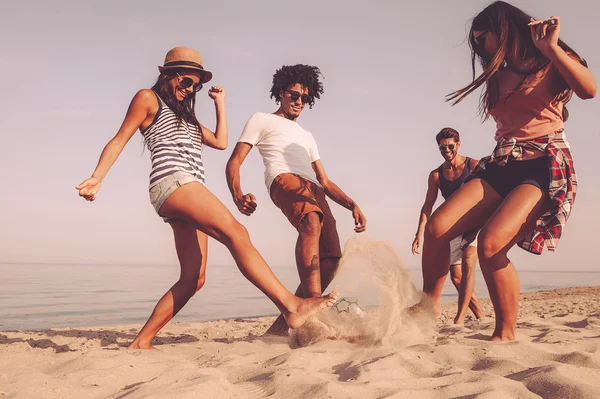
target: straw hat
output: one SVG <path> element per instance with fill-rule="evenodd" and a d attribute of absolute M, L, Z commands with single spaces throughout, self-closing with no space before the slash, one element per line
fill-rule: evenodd
<path fill-rule="evenodd" d="M 190 48 L 180 46 L 169 50 L 165 58 L 164 65 L 157 67 L 161 73 L 165 70 L 177 68 L 184 68 L 197 70 L 202 72 L 200 83 L 206 83 L 212 79 L 212 72 L 205 70 L 202 64 L 202 58 L 199 52 Z"/>

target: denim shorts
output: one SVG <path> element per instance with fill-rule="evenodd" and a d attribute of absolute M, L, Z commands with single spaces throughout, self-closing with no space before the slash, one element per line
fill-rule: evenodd
<path fill-rule="evenodd" d="M 164 178 L 149 188 L 149 194 L 151 203 L 156 211 L 163 219 L 165 223 L 169 222 L 171 218 L 163 217 L 161 216 L 159 211 L 161 207 L 171 194 L 178 188 L 183 185 L 194 182 L 200 183 L 204 185 L 204 182 L 195 175 L 182 171 L 178 171 Z"/>

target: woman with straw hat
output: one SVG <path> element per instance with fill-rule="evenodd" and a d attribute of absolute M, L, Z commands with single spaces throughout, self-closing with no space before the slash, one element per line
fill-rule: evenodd
<path fill-rule="evenodd" d="M 160 74 L 152 89 L 142 89 L 134 96 L 120 129 L 105 147 L 93 175 L 76 187 L 81 197 L 93 202 L 104 178 L 128 141 L 139 128 L 151 155 L 152 165 L 149 188 L 151 202 L 158 214 L 172 227 L 181 270 L 179 279 L 159 301 L 147 322 L 129 347 L 135 349 L 153 349 L 150 342 L 158 332 L 205 283 L 207 235 L 226 245 L 244 276 L 272 300 L 285 317 L 289 328 L 297 328 L 319 309 L 333 305 L 337 293 L 319 298 L 301 299 L 289 292 L 277 279 L 251 242 L 246 230 L 204 185 L 204 170 L 201 157 L 203 145 L 222 150 L 227 147 L 227 128 L 225 112 L 225 90 L 213 85 L 208 93 L 216 108 L 216 128 L 214 132 L 199 123 L 194 112 L 196 94 L 212 77 L 212 73 L 205 69 L 200 54 L 195 50 L 184 47 L 175 47 L 167 53 L 164 64 L 158 67 Z"/>

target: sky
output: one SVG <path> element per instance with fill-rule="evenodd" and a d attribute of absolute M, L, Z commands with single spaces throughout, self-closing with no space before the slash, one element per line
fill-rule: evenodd
<path fill-rule="evenodd" d="M 249 218 L 237 212 L 225 181 L 225 165 L 247 119 L 256 111 L 273 112 L 278 106 L 268 97 L 273 73 L 282 65 L 301 63 L 319 66 L 324 76 L 324 94 L 311 110 L 306 108 L 297 121 L 315 136 L 327 175 L 358 203 L 368 219 L 366 236 L 392 242 L 410 269 L 420 268 L 420 257 L 410 253 L 429 173 L 442 162 L 434 137 L 441 128 L 451 126 L 462 134 L 461 154 L 477 158 L 490 154 L 494 146 L 494 123 L 482 123 L 477 113 L 477 94 L 454 107 L 444 102 L 444 95 L 471 82 L 470 55 L 465 39 L 469 20 L 487 5 L 488 1 L 308 1 L 294 2 L 254 1 L 181 1 L 174 3 L 151 1 L 24 1 L 5 3 L 0 7 L 0 71 L 4 79 L 0 101 L 0 169 L 1 193 L 0 263 L 36 263 L 177 265 L 171 230 L 155 213 L 148 199 L 149 152 L 144 149 L 141 134 L 135 134 L 105 179 L 95 202 L 89 203 L 78 197 L 75 186 L 92 174 L 102 149 L 120 126 L 130 100 L 139 89 L 152 86 L 168 49 L 181 45 L 198 49 L 214 76 L 213 83 L 226 89 L 230 147 L 225 152 L 206 148 L 203 155 L 208 186 L 249 230 L 253 242 L 272 267 L 294 267 L 293 251 L 297 233 L 270 200 L 263 181 L 263 165 L 257 150 L 251 152 L 241 170 L 242 189 L 257 195 L 258 211 Z M 519 270 L 598 270 L 594 249 L 600 217 L 596 209 L 600 188 L 596 163 L 600 137 L 600 101 L 573 99 L 569 106 L 571 116 L 565 127 L 573 149 L 579 180 L 578 199 L 556 252 L 535 256 L 515 248 L 510 255 Z M 512 2 L 539 19 L 557 15 L 561 18 L 561 37 L 587 60 L 596 78 L 600 80 L 600 26 L 596 23 L 600 4 L 591 1 L 525 0 Z M 351 212 L 332 203 L 342 243 L 355 236 Z M 204 125 L 215 127 L 214 106 L 204 90 L 197 97 L 196 115 Z M 208 264 L 233 265 L 232 257 L 222 245 L 210 240 Z"/>

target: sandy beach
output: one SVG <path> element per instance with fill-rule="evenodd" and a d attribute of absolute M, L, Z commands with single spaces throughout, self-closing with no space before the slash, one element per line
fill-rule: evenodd
<path fill-rule="evenodd" d="M 600 287 L 584 287 L 522 294 L 521 300 L 517 340 L 509 343 L 492 343 L 487 340 L 493 331 L 493 317 L 478 321 L 468 319 L 464 326 L 451 325 L 455 310 L 455 304 L 444 304 L 442 319 L 435 324 L 419 321 L 417 329 L 405 315 L 402 329 L 396 329 L 395 339 L 368 339 L 354 331 L 346 330 L 348 337 L 312 326 L 290 337 L 260 337 L 274 317 L 224 320 L 196 323 L 170 323 L 159 335 L 155 343 L 160 351 L 127 351 L 125 347 L 141 326 L 107 326 L 99 328 L 0 332 L 0 397 L 13 398 L 198 398 L 362 398 L 600 398 Z M 491 315 L 491 304 L 483 299 L 484 310 Z"/>

